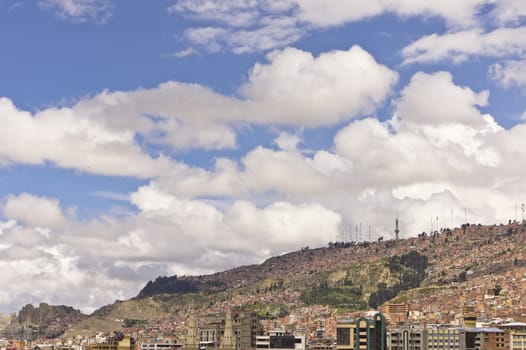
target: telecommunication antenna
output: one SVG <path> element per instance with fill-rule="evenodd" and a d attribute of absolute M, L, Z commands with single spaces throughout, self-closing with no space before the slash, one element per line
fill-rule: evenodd
<path fill-rule="evenodd" d="M 399 238 L 399 231 L 400 233 L 399 226 L 399 222 L 398 218 L 396 218 L 395 223 L 395 239 L 398 240 Z"/>
<path fill-rule="evenodd" d="M 362 235 L 362 224 L 360 221 L 359 226 L 359 230 L 360 238 L 361 240 L 363 236 Z M 365 242 L 365 237 L 364 240 Z"/>

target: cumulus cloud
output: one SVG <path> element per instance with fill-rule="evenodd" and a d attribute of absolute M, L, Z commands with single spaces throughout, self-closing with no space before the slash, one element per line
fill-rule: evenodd
<path fill-rule="evenodd" d="M 113 6 L 113 2 L 110 0 L 39 0 L 38 4 L 42 8 L 56 12 L 60 17 L 76 22 L 83 22 L 91 20 L 98 22 L 104 22 L 111 17 Z"/>
<path fill-rule="evenodd" d="M 152 184 L 141 188 L 130 197 L 140 212 L 121 218 L 107 216 L 85 221 L 60 216 L 58 201 L 25 194 L 18 197 L 9 198 L 5 206 L 5 215 L 19 220 L 0 223 L 0 249 L 2 253 L 0 267 L 10 268 L 7 275 L 31 282 L 31 288 L 23 282 L 16 285 L 19 290 L 31 291 L 29 300 L 20 300 L 19 293 L 0 293 L 0 310 L 15 311 L 9 308 L 33 300 L 65 303 L 70 303 L 87 311 L 116 299 L 133 297 L 148 280 L 160 275 L 211 272 L 242 264 L 262 262 L 266 257 L 297 249 L 302 244 L 320 246 L 339 232 L 342 216 L 316 203 L 290 203 L 282 201 L 260 208 L 247 201 L 236 201 L 224 208 L 217 208 L 204 201 L 178 197 L 162 191 Z M 50 282 L 57 276 L 65 275 L 59 289 L 71 291 L 57 296 L 57 284 Z M 29 210 L 43 212 L 38 216 L 30 216 Z M 54 227 L 51 231 L 44 231 L 39 226 Z"/>
<path fill-rule="evenodd" d="M 281 132 L 278 136 L 274 141 L 274 142 L 280 149 L 287 150 L 292 150 L 296 149 L 298 145 L 301 141 L 301 138 L 297 135 L 293 135 L 285 132 Z"/>
<path fill-rule="evenodd" d="M 351 121 L 336 131 L 333 148 L 304 153 L 297 147 L 300 136 L 283 132 L 276 138 L 277 150 L 260 146 L 249 151 L 239 160 L 217 158 L 214 167 L 207 169 L 179 164 L 130 194 L 129 199 L 137 211 L 121 215 L 105 214 L 89 220 L 79 220 L 66 214 L 57 200 L 26 194 L 7 197 L 3 207 L 6 220 L 0 223 L 0 268 L 31 282 L 32 288 L 22 283 L 15 287 L 33 291 L 28 297 L 53 302 L 58 298 L 51 276 L 66 273 L 69 277 L 63 284 L 69 292 L 60 296 L 60 303 L 71 303 L 86 310 L 114 300 L 134 296 L 145 282 L 159 275 L 212 272 L 243 264 L 260 262 L 267 257 L 304 246 L 322 246 L 344 234 L 347 240 L 367 240 L 370 227 L 371 239 L 393 237 L 394 218 L 400 217 L 403 238 L 424 231 L 464 223 L 466 213 L 470 222 L 492 223 L 504 222 L 513 217 L 513 204 L 524 202 L 521 193 L 526 193 L 526 182 L 523 178 L 526 151 L 523 146 L 526 130 L 525 123 L 506 130 L 478 109 L 487 102 L 488 95 L 457 84 L 448 72 L 429 74 L 420 72 L 415 74 L 393 104 L 394 116 L 384 122 L 372 117 Z M 0 293 L 0 304 L 6 309 L 24 301 L 11 289 L 12 293 Z M 438 99 L 451 99 L 451 112 L 436 111 Z M 267 67 L 263 67 L 254 81 L 267 81 Z M 270 98 L 258 91 L 246 91 L 247 95 L 260 99 Z M 125 95 L 107 96 L 112 102 L 130 98 Z M 420 101 L 429 106 L 426 116 Z M 101 124 L 111 130 L 110 121 Z M 111 122 L 120 124 L 118 116 Z"/>
<path fill-rule="evenodd" d="M 479 29 L 473 29 L 443 34 L 433 34 L 422 37 L 404 48 L 402 52 L 405 64 L 438 62 L 444 60 L 449 60 L 456 63 L 464 61 L 473 56 L 501 57 L 514 56 L 522 56 L 526 51 L 526 27 L 517 27 L 515 28 L 499 28 L 489 32 L 485 32 Z"/>
<path fill-rule="evenodd" d="M 123 92 L 102 92 L 94 97 L 81 100 L 72 107 L 50 108 L 32 113 L 20 110 L 8 98 L 0 98 L 0 163 L 41 164 L 48 161 L 61 167 L 78 169 L 89 173 L 143 177 L 155 177 L 175 170 L 179 165 L 162 154 L 148 154 L 147 145 L 162 145 L 174 150 L 193 148 L 214 149 L 233 148 L 236 144 L 236 126 L 245 124 L 309 126 L 331 125 L 364 114 L 373 113 L 389 94 L 398 77 L 397 73 L 380 64 L 362 48 L 355 46 L 346 51 L 331 51 L 316 57 L 305 51 L 290 48 L 269 54 L 266 62 L 256 64 L 249 73 L 247 80 L 239 89 L 238 97 L 222 95 L 202 85 L 174 82 L 164 83 L 154 88 Z M 146 147 L 138 142 L 138 137 L 145 141 Z"/>
<path fill-rule="evenodd" d="M 44 228 L 55 228 L 64 222 L 65 218 L 61 208 L 60 208 L 58 200 L 39 197 L 27 193 L 23 193 L 17 196 L 8 196 L 4 203 L 3 208 L 4 216 L 10 219 L 16 220 L 28 225 Z"/>
<path fill-rule="evenodd" d="M 396 103 L 397 110 L 405 121 L 424 124 L 445 124 L 449 123 L 474 124 L 484 122 L 481 114 L 477 107 L 487 105 L 489 95 L 489 91 L 483 91 L 477 94 L 467 87 L 461 87 L 454 84 L 452 75 L 448 72 L 440 72 L 433 74 L 428 74 L 420 72 L 413 75 L 409 84 L 402 90 L 400 99 Z M 444 101 L 447 101 L 447 108 L 444 108 Z"/>
<path fill-rule="evenodd" d="M 430 74 L 416 73 L 394 104 L 395 110 L 393 118 L 384 122 L 371 118 L 351 122 L 336 133 L 333 151 L 321 150 L 308 155 L 300 152 L 296 147 L 297 138 L 282 133 L 277 140 L 280 150 L 258 147 L 249 152 L 238 162 L 223 158 L 217 159 L 215 167 L 209 170 L 188 168 L 169 177 L 158 178 L 152 182 L 175 196 L 196 197 L 216 196 L 248 199 L 273 193 L 275 197 L 294 202 L 305 201 L 321 204 L 342 214 L 347 222 L 367 221 L 375 223 L 378 232 L 388 235 L 393 216 L 407 207 L 417 208 L 421 201 L 434 201 L 433 208 L 442 205 L 441 217 L 451 210 L 440 201 L 447 197 L 455 202 L 454 209 L 460 214 L 462 207 L 476 208 L 488 198 L 488 188 L 492 188 L 495 205 L 489 205 L 493 209 L 476 217 L 484 222 L 506 219 L 500 206 L 519 200 L 514 191 L 502 183 L 503 179 L 515 183 L 521 162 L 510 158 L 513 141 L 517 142 L 523 129 L 519 126 L 507 131 L 498 125 L 491 116 L 481 113 L 479 107 L 487 104 L 488 92 L 475 92 L 468 87 L 455 84 L 450 73 L 440 72 Z M 427 221 L 409 211 L 403 215 L 408 232 L 417 232 L 423 228 L 418 222 Z M 451 102 L 446 109 L 441 103 L 445 99 Z M 473 177 L 474 173 L 485 175 Z"/>
<path fill-rule="evenodd" d="M 134 295 L 140 287 L 137 285 L 152 278 L 150 274 L 167 274 L 166 266 L 156 263 L 146 263 L 136 264 L 123 261 L 110 261 L 94 256 L 79 256 L 75 245 L 61 243 L 66 233 L 61 229 L 55 229 L 51 235 L 42 235 L 39 228 L 24 224 L 18 224 L 13 221 L 0 222 L 1 232 L 0 239 L 0 249 L 2 256 L 0 263 L 4 278 L 16 282 L 5 285 L 0 295 L 0 309 L 3 313 L 16 312 L 22 306 L 30 302 L 34 303 L 47 302 L 53 304 L 66 304 L 79 308 L 88 313 L 105 304 Z M 100 246 L 105 246 L 105 241 L 99 240 Z M 56 283 L 57 276 L 60 276 L 61 284 Z M 123 269 L 128 273 L 123 277 Z"/>
<path fill-rule="evenodd" d="M 398 79 L 397 73 L 384 66 L 377 63 L 371 55 L 358 46 L 353 46 L 349 51 L 333 51 L 314 57 L 308 52 L 290 48 L 268 54 L 269 64 L 256 64 L 250 72 L 248 82 L 241 87 L 240 91 L 252 109 L 252 114 L 262 121 L 284 124 L 311 126 L 330 125 L 354 116 L 371 113 L 382 103 Z"/>
<path fill-rule="evenodd" d="M 165 156 L 160 156 L 153 158 L 143 152 L 134 139 L 134 131 L 127 128 L 116 129 L 107 127 L 103 123 L 76 110 L 67 108 L 61 109 L 52 108 L 33 114 L 17 109 L 9 99 L 0 97 L 0 164 L 20 163 L 31 164 L 42 164 L 48 161 L 52 162 L 61 167 L 78 169 L 90 173 L 109 175 L 125 175 L 141 177 L 150 177 L 169 171 L 171 167 L 170 162 Z"/>
<path fill-rule="evenodd" d="M 489 74 L 490 78 L 502 86 L 507 88 L 516 85 L 514 86 L 526 87 L 526 61 L 522 60 L 509 60 L 501 63 L 497 63 L 491 66 L 489 70 Z"/>

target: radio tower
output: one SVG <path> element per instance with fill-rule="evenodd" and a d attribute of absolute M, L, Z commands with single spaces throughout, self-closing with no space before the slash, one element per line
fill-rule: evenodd
<path fill-rule="evenodd" d="M 398 240 L 399 238 L 399 231 L 400 233 L 399 226 L 399 222 L 398 218 L 396 218 L 395 225 L 395 239 Z"/>

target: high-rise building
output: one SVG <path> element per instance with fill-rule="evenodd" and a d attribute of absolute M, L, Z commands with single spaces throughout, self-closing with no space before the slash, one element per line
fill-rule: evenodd
<path fill-rule="evenodd" d="M 385 317 L 380 313 L 376 313 L 372 319 L 361 317 L 354 321 L 346 319 L 338 320 L 336 327 L 337 337 L 336 350 L 386 350 L 387 346 L 387 337 L 385 325 Z"/>

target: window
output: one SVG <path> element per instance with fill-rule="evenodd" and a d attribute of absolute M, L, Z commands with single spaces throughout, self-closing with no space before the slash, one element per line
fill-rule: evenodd
<path fill-rule="evenodd" d="M 351 335 L 350 328 L 337 328 L 337 345 L 350 345 Z"/>

